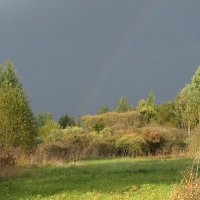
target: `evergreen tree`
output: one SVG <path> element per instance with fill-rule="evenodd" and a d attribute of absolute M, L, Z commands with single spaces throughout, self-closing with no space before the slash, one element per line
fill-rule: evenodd
<path fill-rule="evenodd" d="M 58 122 L 62 128 L 66 128 L 68 126 L 75 126 L 76 123 L 75 122 L 74 118 L 71 116 L 67 115 L 63 115 L 59 120 Z"/>
<path fill-rule="evenodd" d="M 149 93 L 148 97 L 146 101 L 146 104 L 149 106 L 155 107 L 155 96 L 152 90 L 150 90 Z"/>
<path fill-rule="evenodd" d="M 18 77 L 17 76 L 14 66 L 14 64 L 10 61 L 6 62 L 0 69 L 0 88 L 6 87 L 9 83 L 10 86 L 17 88 L 15 87 L 22 89 L 22 86 L 20 81 Z"/>
<path fill-rule="evenodd" d="M 49 121 L 53 121 L 53 115 L 51 113 L 47 112 L 45 113 L 38 113 L 36 117 L 36 125 L 38 129 L 42 127 Z"/>
<path fill-rule="evenodd" d="M 98 111 L 97 114 L 98 115 L 103 114 L 109 112 L 109 108 L 106 106 L 101 106 Z"/>
<path fill-rule="evenodd" d="M 151 91 L 150 91 L 147 99 L 145 100 L 146 99 L 141 99 L 138 103 L 138 109 L 140 113 L 144 116 L 144 118 L 148 124 L 152 119 L 154 119 L 156 115 L 155 102 L 155 97 L 153 92 Z"/>
<path fill-rule="evenodd" d="M 29 105 L 29 101 L 16 74 L 13 64 L 11 62 L 7 62 L 1 70 L 0 77 L 0 145 L 4 147 L 7 150 L 17 147 L 30 148 L 34 144 L 34 140 L 36 135 L 34 120 L 34 116 Z"/>
<path fill-rule="evenodd" d="M 126 112 L 130 110 L 131 108 L 131 107 L 128 102 L 128 99 L 125 97 L 121 97 L 118 102 L 117 104 L 116 111 L 119 112 Z"/>

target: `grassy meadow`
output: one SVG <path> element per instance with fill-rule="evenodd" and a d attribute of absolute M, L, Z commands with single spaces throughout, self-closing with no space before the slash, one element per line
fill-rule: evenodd
<path fill-rule="evenodd" d="M 17 169 L 13 175 L 5 177 L 1 177 L 0 182 L 0 196 L 2 200 L 16 199 L 45 200 L 43 199 L 62 200 L 68 199 L 71 200 L 121 200 L 125 199 L 142 200 L 142 199 L 149 200 L 160 200 L 169 199 L 169 196 L 175 185 L 180 183 L 180 181 L 186 168 L 191 164 L 192 160 L 187 158 L 162 159 L 157 158 L 153 159 L 145 158 L 117 158 L 119 159 L 97 160 L 88 160 L 63 164 L 56 166 L 34 167 Z"/>

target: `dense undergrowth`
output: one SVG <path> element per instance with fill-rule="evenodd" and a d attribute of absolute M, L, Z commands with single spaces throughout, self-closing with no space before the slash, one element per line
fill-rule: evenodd
<path fill-rule="evenodd" d="M 129 156 L 135 157 L 136 156 L 161 155 L 177 154 L 187 152 L 189 142 L 187 139 L 187 134 L 182 130 L 173 127 L 161 126 L 155 123 L 150 123 L 146 124 L 143 120 L 142 116 L 136 111 L 121 113 L 114 112 L 93 116 L 86 116 L 82 118 L 81 127 L 74 126 L 72 127 L 66 127 L 65 129 L 59 128 L 48 130 L 48 134 L 44 133 L 45 137 L 41 136 L 41 141 L 34 152 L 50 159 L 56 159 L 54 158 L 69 160 L 69 161 L 82 159 L 95 158 L 103 158 Z"/>

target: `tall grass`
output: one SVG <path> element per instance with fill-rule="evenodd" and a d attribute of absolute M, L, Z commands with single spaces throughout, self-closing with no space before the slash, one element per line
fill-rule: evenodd
<path fill-rule="evenodd" d="M 187 168 L 187 169 L 185 172 L 183 180 L 182 180 L 180 185 L 176 186 L 174 190 L 171 195 L 171 200 L 199 200 L 200 198 L 200 175 L 199 177 L 200 169 L 200 149 L 199 149 L 196 154 L 193 162 L 191 166 Z"/>
<path fill-rule="evenodd" d="M 122 158 L 120 159 L 90 160 L 67 163 L 59 166 L 51 166 L 28 168 L 24 168 L 24 173 L 15 174 L 9 178 L 0 178 L 0 195 L 1 199 L 33 199 L 31 200 L 58 199 L 83 200 L 87 199 L 96 200 L 123 200 L 127 199 L 140 200 L 144 199 L 155 200 L 153 199 L 161 200 L 168 199 L 172 189 L 175 184 L 179 183 L 182 170 L 183 172 L 190 162 L 191 164 L 191 159 L 143 159 Z"/>

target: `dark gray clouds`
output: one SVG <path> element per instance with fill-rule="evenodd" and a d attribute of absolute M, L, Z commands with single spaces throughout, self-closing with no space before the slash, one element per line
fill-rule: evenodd
<path fill-rule="evenodd" d="M 192 75 L 200 62 L 200 10 L 200 0 L 139 0 L 42 0 L 0 0 L 0 59 L 1 63 L 9 59 L 13 60 L 26 90 L 30 97 L 32 106 L 35 112 L 52 112 L 57 119 L 61 114 L 69 113 L 73 115 L 95 113 L 102 103 L 113 108 L 120 96 L 126 96 L 132 104 L 136 104 L 139 99 L 146 97 L 149 89 L 153 89 L 158 103 L 169 100 L 175 96 L 179 89 L 189 82 Z"/>

